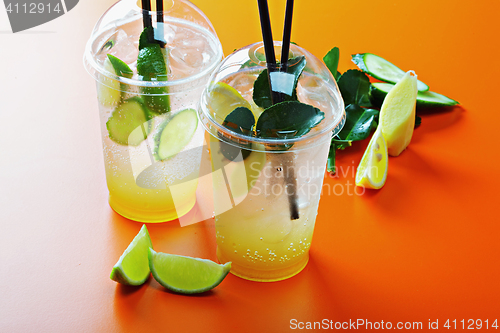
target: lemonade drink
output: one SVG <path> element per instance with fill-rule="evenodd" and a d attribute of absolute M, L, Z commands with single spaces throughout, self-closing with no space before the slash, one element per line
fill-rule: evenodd
<path fill-rule="evenodd" d="M 215 218 L 217 245 L 217 255 L 221 263 L 232 262 L 232 273 L 242 277 L 260 281 L 269 281 L 285 279 L 300 272 L 308 262 L 308 254 L 312 239 L 326 163 L 326 158 L 329 148 L 329 140 L 323 140 L 309 149 L 283 153 L 252 151 L 251 155 L 261 155 L 261 161 L 255 160 L 248 167 L 249 177 L 248 182 L 250 189 L 246 195 L 239 197 L 233 190 L 235 206 L 228 210 L 219 214 Z M 289 198 L 288 198 L 285 172 L 291 172 L 292 167 L 284 168 L 292 163 L 298 190 L 298 206 L 299 218 L 294 220 L 290 218 Z M 228 184 L 237 190 L 237 180 L 229 176 Z M 214 198 L 223 197 L 218 192 Z"/>
<path fill-rule="evenodd" d="M 259 126 L 259 119 L 266 112 L 255 103 L 256 80 L 265 68 L 262 55 L 262 44 L 258 43 L 239 50 L 226 58 L 210 80 L 210 84 L 202 96 L 200 119 L 210 135 L 210 151 L 213 168 L 216 236 L 217 240 L 217 256 L 221 263 L 232 261 L 231 273 L 244 278 L 259 281 L 273 281 L 285 279 L 299 273 L 307 265 L 331 137 L 341 129 L 345 118 L 343 103 L 336 84 L 324 65 L 307 51 L 294 45 L 291 46 L 292 57 L 305 56 L 307 64 L 298 81 L 296 88 L 298 101 L 315 107 L 324 113 L 324 119 L 303 136 L 280 139 L 246 135 L 228 128 L 228 116 L 235 107 L 240 107 L 246 103 L 250 106 Z M 294 217 L 291 208 L 294 204 L 299 215 Z M 227 100 L 225 107 L 221 101 Z M 285 113 L 282 117 L 291 117 Z"/>
<path fill-rule="evenodd" d="M 175 219 L 185 214 L 194 206 L 196 199 L 195 195 L 203 142 L 203 131 L 195 112 L 203 89 L 211 73 L 222 58 L 222 49 L 211 23 L 194 5 L 186 1 L 164 2 L 163 22 L 157 22 L 156 12 L 150 12 L 154 29 L 154 38 L 165 42 L 161 49 L 162 59 L 141 57 L 140 37 L 143 32 L 143 12 L 134 1 L 121 0 L 106 12 L 96 25 L 87 46 L 84 58 L 85 65 L 90 74 L 96 79 L 107 185 L 109 192 L 109 203 L 114 210 L 125 217 L 142 222 L 161 222 Z M 165 63 L 164 73 L 154 77 L 146 77 L 139 67 L 146 68 L 159 60 Z"/>

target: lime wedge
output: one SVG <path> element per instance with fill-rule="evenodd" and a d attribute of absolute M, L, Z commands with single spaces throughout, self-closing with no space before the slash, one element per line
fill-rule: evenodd
<path fill-rule="evenodd" d="M 110 62 L 114 69 L 115 73 L 119 76 L 125 77 L 127 78 L 131 78 L 133 74 L 133 72 L 127 64 L 120 59 L 110 54 L 106 54 Z"/>
<path fill-rule="evenodd" d="M 148 249 L 152 247 L 151 240 L 146 225 L 143 225 L 139 232 L 132 241 L 114 266 L 111 273 L 110 278 L 117 282 L 128 285 L 141 285 L 148 279 L 150 271 L 148 261 Z"/>
<path fill-rule="evenodd" d="M 147 41 L 148 29 L 153 29 L 150 27 L 146 27 L 140 37 L 139 52 L 137 62 L 137 68 L 138 74 L 142 76 L 143 80 L 148 81 L 167 81 L 168 57 L 168 51 L 156 43 L 150 43 Z M 170 111 L 170 100 L 167 87 L 143 87 L 142 90 L 144 100 L 147 107 L 158 114 L 162 114 Z"/>
<path fill-rule="evenodd" d="M 166 288 L 177 293 L 188 294 L 200 293 L 210 290 L 219 285 L 229 272 L 231 267 L 231 262 L 221 265 L 209 260 L 170 254 L 157 252 L 150 248 L 149 251 L 149 264 L 151 272 L 156 281 Z"/>
<path fill-rule="evenodd" d="M 121 90 L 120 82 L 116 80 L 110 78 L 102 74 L 100 79 L 97 84 L 97 94 L 98 100 L 102 105 L 107 106 L 115 106 L 120 102 L 121 98 Z M 117 75 L 115 70 L 112 64 L 107 57 L 104 62 L 104 69 L 113 75 Z"/>

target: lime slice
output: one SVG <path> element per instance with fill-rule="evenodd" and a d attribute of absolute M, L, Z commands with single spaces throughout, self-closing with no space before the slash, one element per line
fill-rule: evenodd
<path fill-rule="evenodd" d="M 137 146 L 138 145 L 147 138 L 151 130 L 151 122 L 149 121 L 151 118 L 149 111 L 145 106 L 143 101 L 138 97 L 133 97 L 123 102 L 123 103 L 116 107 L 106 124 L 110 138 L 117 143 L 123 145 Z"/>
<path fill-rule="evenodd" d="M 190 141 L 197 129 L 198 121 L 196 111 L 192 109 L 185 109 L 176 114 L 174 117 L 165 120 L 161 125 L 155 140 L 155 157 L 159 160 L 164 160 L 173 157 L 183 149 Z"/>
<path fill-rule="evenodd" d="M 97 83 L 97 94 L 98 100 L 102 105 L 107 106 L 115 106 L 120 102 L 121 96 L 120 86 L 120 82 L 103 75 L 102 74 L 100 79 Z M 108 58 L 106 58 L 104 62 L 104 69 L 113 75 L 116 75 L 116 71 Z"/>
<path fill-rule="evenodd" d="M 221 265 L 209 260 L 170 254 L 157 252 L 150 248 L 149 251 L 149 264 L 151 272 L 156 281 L 166 288 L 177 293 L 188 294 L 200 293 L 210 290 L 219 285 L 229 272 L 231 267 L 231 262 Z"/>
<path fill-rule="evenodd" d="M 208 104 L 212 111 L 218 121 L 222 124 L 226 117 L 234 110 L 239 107 L 244 107 L 253 111 L 251 106 L 249 102 L 245 100 L 237 90 L 225 83 L 221 82 L 217 82 L 209 91 L 207 99 Z"/>
<path fill-rule="evenodd" d="M 415 115 L 417 92 L 417 77 L 413 71 L 409 71 L 403 77 L 389 92 L 386 96 L 383 102 L 380 113 L 379 125 L 387 144 L 389 156 L 398 156 L 409 144 L 411 140 L 415 123 Z"/>
<path fill-rule="evenodd" d="M 141 285 L 148 279 L 150 271 L 148 260 L 148 249 L 152 247 L 151 240 L 146 225 L 143 225 L 139 232 L 132 241 L 114 266 L 111 273 L 110 278 L 117 282 L 128 285 Z"/>
<path fill-rule="evenodd" d="M 380 189 L 386 182 L 388 166 L 388 152 L 385 140 L 379 127 L 375 132 L 370 141 L 364 153 L 357 170 L 355 181 L 356 185 L 362 187 L 373 189 Z"/>

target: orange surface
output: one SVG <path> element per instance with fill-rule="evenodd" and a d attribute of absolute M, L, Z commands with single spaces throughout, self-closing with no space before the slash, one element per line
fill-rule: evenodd
<path fill-rule="evenodd" d="M 94 83 L 81 64 L 84 45 L 96 20 L 113 1 L 84 0 L 65 16 L 21 34 L 11 34 L 5 11 L 0 10 L 1 75 L 0 132 L 0 332 L 289 332 L 290 320 L 307 321 L 329 320 L 342 322 L 359 319 L 381 322 L 421 321 L 426 329 L 429 321 L 439 320 L 440 328 L 448 320 L 475 319 L 500 320 L 500 257 L 498 204 L 499 172 L 498 126 L 500 119 L 498 107 L 499 69 L 498 16 L 500 4 L 497 0 L 468 1 L 434 0 L 406 1 L 296 1 L 292 40 L 321 57 L 333 46 L 341 47 L 341 72 L 353 67 L 348 55 L 367 51 L 384 57 L 406 70 L 413 69 L 433 90 L 461 101 L 461 106 L 422 115 L 422 122 L 406 152 L 390 160 L 388 180 L 383 190 L 353 196 L 353 167 L 359 162 L 367 140 L 339 153 L 337 162 L 346 175 L 326 179 L 308 266 L 302 273 L 286 281 L 273 283 L 249 282 L 231 275 L 216 289 L 203 295 L 187 297 L 169 293 L 152 280 L 140 288 L 123 287 L 108 279 L 111 268 L 141 226 L 114 213 L 108 206 Z M 260 39 L 256 1 L 194 0 L 211 19 L 224 46 L 225 53 Z M 177 222 L 149 226 L 155 250 L 215 259 L 214 223 L 208 221 L 181 228 Z M 285 1 L 270 0 L 275 39 L 280 39 Z"/>

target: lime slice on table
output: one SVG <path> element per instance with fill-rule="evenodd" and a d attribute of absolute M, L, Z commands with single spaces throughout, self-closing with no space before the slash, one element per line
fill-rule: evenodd
<path fill-rule="evenodd" d="M 200 293 L 210 290 L 219 285 L 229 272 L 231 267 L 231 262 L 221 265 L 209 260 L 157 252 L 150 248 L 148 253 L 150 270 L 156 281 L 166 288 L 177 293 L 188 294 Z"/>
<path fill-rule="evenodd" d="M 164 121 L 161 125 L 155 140 L 155 157 L 159 160 L 164 160 L 173 157 L 183 149 L 190 141 L 197 129 L 198 121 L 196 111 L 192 109 L 186 109 L 181 111 L 171 118 Z"/>
<path fill-rule="evenodd" d="M 128 285 L 141 285 L 148 279 L 150 272 L 148 258 L 148 249 L 152 247 L 151 240 L 146 225 L 143 225 L 138 234 L 137 234 L 114 266 L 111 273 L 110 278 L 117 282 Z"/>
<path fill-rule="evenodd" d="M 357 169 L 355 181 L 356 185 L 362 187 L 373 189 L 380 189 L 385 184 L 387 176 L 388 166 L 388 152 L 386 143 L 381 131 L 380 126 L 373 135 L 365 151 Z"/>
<path fill-rule="evenodd" d="M 149 120 L 152 118 L 149 111 L 140 97 L 132 97 L 116 107 L 106 124 L 110 139 L 119 144 L 124 145 L 136 146 L 146 139 L 151 130 L 151 123 Z"/>
<path fill-rule="evenodd" d="M 388 152 L 390 156 L 398 156 L 409 144 L 411 140 L 415 123 L 415 119 L 417 91 L 417 77 L 413 71 L 409 71 L 403 77 L 389 92 L 384 99 L 379 116 L 379 126 L 387 143 Z"/>
<path fill-rule="evenodd" d="M 118 104 L 121 99 L 120 82 L 103 75 L 102 74 L 97 86 L 97 94 L 98 100 L 102 105 L 107 106 L 114 106 Z M 106 58 L 103 65 L 105 70 L 113 75 L 117 75 L 116 71 L 108 58 Z"/>
<path fill-rule="evenodd" d="M 148 81 L 167 81 L 167 75 L 168 51 L 156 43 L 149 43 L 147 37 L 148 33 L 148 29 L 154 29 L 150 27 L 146 27 L 140 36 L 139 51 L 137 62 L 137 68 L 138 74 L 142 76 L 143 80 Z M 143 97 L 146 105 L 153 111 L 160 114 L 170 111 L 170 100 L 167 87 L 143 87 L 141 90 L 144 95 Z"/>

